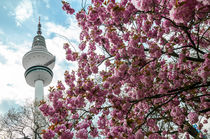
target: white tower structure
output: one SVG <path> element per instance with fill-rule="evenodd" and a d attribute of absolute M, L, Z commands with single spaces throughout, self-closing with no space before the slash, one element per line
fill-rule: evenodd
<path fill-rule="evenodd" d="M 49 52 L 48 51 L 46 46 L 45 39 L 41 34 L 42 34 L 41 29 L 40 18 L 39 20 L 37 35 L 36 35 L 33 40 L 32 49 L 23 56 L 22 62 L 23 66 L 26 70 L 25 73 L 25 77 L 27 84 L 33 87 L 35 87 L 35 102 L 39 102 L 44 99 L 44 91 L 43 87 L 44 87 L 50 84 L 52 80 L 53 76 L 52 68 L 53 69 L 55 65 L 55 56 L 54 56 Z"/>
<path fill-rule="evenodd" d="M 25 77 L 27 84 L 31 86 L 31 87 L 35 87 L 35 103 L 34 124 L 35 132 L 34 139 L 36 139 L 41 138 L 38 133 L 40 133 L 42 129 L 46 126 L 44 122 L 41 120 L 44 118 L 40 112 L 38 108 L 40 101 L 44 99 L 44 87 L 50 84 L 52 80 L 53 76 L 52 68 L 53 69 L 55 65 L 55 56 L 54 56 L 49 52 L 48 51 L 46 46 L 45 39 L 41 34 L 42 34 L 41 30 L 40 17 L 39 20 L 37 35 L 34 37 L 31 50 L 24 55 L 22 61 L 23 66 L 25 69 Z"/>

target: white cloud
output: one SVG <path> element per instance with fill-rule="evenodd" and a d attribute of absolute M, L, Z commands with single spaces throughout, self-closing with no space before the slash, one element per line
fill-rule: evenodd
<path fill-rule="evenodd" d="M 26 83 L 24 77 L 24 69 L 22 66 L 22 57 L 27 50 L 27 46 L 29 46 L 29 43 L 26 42 L 20 46 L 15 46 L 19 48 L 17 51 L 14 51 L 10 49 L 6 49 L 9 47 L 4 44 L 0 43 L 0 51 L 1 55 L 5 57 L 7 60 L 5 63 L 5 64 L 0 63 L 0 73 L 1 81 L 0 79 L 1 94 L 0 101 L 9 99 L 10 100 L 14 100 L 18 103 L 20 103 L 26 99 L 31 99 L 32 97 L 31 98 L 33 88 L 27 87 L 26 88 Z"/>
<path fill-rule="evenodd" d="M 33 9 L 32 4 L 30 0 L 22 0 L 16 8 L 15 10 L 15 14 L 16 22 L 18 26 L 27 19 L 31 17 L 33 13 Z"/>
<path fill-rule="evenodd" d="M 69 20 L 70 25 L 68 26 L 70 27 L 66 27 L 59 25 L 56 24 L 51 22 L 47 22 L 46 25 L 47 34 L 49 35 L 51 33 L 55 33 L 59 35 L 64 36 L 70 40 L 75 40 L 73 41 L 79 42 L 79 37 L 81 30 L 78 26 L 76 21 L 74 20 Z"/>

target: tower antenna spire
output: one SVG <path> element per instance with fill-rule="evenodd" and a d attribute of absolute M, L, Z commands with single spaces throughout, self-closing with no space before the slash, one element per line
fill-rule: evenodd
<path fill-rule="evenodd" d="M 39 17 L 38 29 L 37 34 L 40 35 L 42 34 L 41 29 L 40 16 Z"/>

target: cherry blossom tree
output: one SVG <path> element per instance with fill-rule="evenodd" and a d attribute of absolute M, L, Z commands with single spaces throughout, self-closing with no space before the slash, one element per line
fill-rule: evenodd
<path fill-rule="evenodd" d="M 208 133 L 203 125 L 207 124 L 210 114 L 209 88 L 210 84 L 210 15 L 210 4 L 209 0 L 123 0 L 119 1 L 111 0 L 92 0 L 90 5 L 74 14 L 75 10 L 67 2 L 63 1 L 63 10 L 72 16 L 76 17 L 79 26 L 82 30 L 80 34 L 80 43 L 78 47 L 81 51 L 76 51 L 69 43 L 63 44 L 66 51 L 66 60 L 78 63 L 78 70 L 74 71 L 66 71 L 64 75 L 65 79 L 65 83 L 59 81 L 56 87 L 51 87 L 49 97 L 50 102 L 42 102 L 40 109 L 46 117 L 49 117 L 51 122 L 49 127 L 43 133 L 44 139 L 51 139 L 56 135 L 63 139 L 70 139 L 74 137 L 84 139 L 90 136 L 93 138 L 101 136 L 108 138 L 124 138 L 135 139 L 148 138 L 152 139 L 157 138 L 177 138 L 181 135 L 185 134 L 187 139 L 191 136 L 198 138 L 202 136 L 191 126 L 196 123 L 203 132 Z M 95 75 L 99 76 L 100 82 L 95 81 Z M 207 120 L 200 121 L 202 117 Z"/>

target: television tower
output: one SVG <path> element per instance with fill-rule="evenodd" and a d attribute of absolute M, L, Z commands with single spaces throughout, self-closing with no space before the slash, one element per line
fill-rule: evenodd
<path fill-rule="evenodd" d="M 52 80 L 53 76 L 52 68 L 53 69 L 55 65 L 55 56 L 54 56 L 48 51 L 46 46 L 45 39 L 41 34 L 42 34 L 41 30 L 40 17 L 39 19 L 37 35 L 34 37 L 31 50 L 24 55 L 22 61 L 23 66 L 25 69 L 25 77 L 27 84 L 31 86 L 31 87 L 35 87 L 35 110 L 36 111 L 39 113 L 37 115 L 35 111 L 35 115 L 34 113 L 34 121 L 36 125 L 38 122 L 38 127 L 40 127 L 40 121 L 38 117 L 40 117 L 40 112 L 38 112 L 39 111 L 38 108 L 39 105 L 41 100 L 44 100 L 44 87 L 50 84 Z M 35 139 L 38 138 L 35 134 Z"/>
<path fill-rule="evenodd" d="M 23 56 L 22 62 L 23 66 L 26 70 L 25 73 L 25 77 L 27 84 L 33 87 L 35 87 L 35 101 L 39 102 L 40 101 L 44 99 L 44 92 L 43 88 L 51 83 L 53 76 L 52 68 L 53 69 L 55 65 L 55 56 L 54 56 L 49 52 L 48 51 L 46 46 L 45 39 L 41 34 L 42 34 L 41 30 L 40 17 L 39 20 L 37 35 L 34 37 L 32 45 L 32 49 Z"/>

